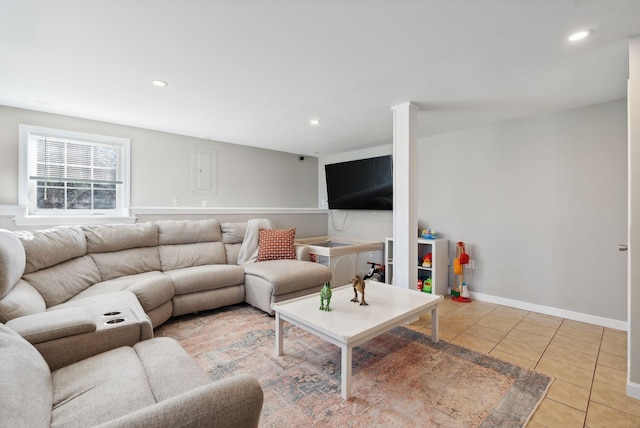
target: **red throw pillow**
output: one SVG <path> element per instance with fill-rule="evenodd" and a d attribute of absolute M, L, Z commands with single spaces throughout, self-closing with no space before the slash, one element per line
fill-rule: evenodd
<path fill-rule="evenodd" d="M 295 228 L 280 230 L 267 229 L 259 228 L 259 248 L 257 260 L 258 262 L 262 261 L 284 259 L 296 259 L 296 254 L 294 241 L 296 230 Z"/>

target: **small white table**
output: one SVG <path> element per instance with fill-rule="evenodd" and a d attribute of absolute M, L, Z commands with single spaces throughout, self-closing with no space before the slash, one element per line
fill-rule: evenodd
<path fill-rule="evenodd" d="M 283 355 L 283 321 L 287 321 L 341 348 L 341 397 L 348 400 L 351 396 L 352 348 L 413 319 L 430 310 L 432 314 L 431 329 L 431 341 L 438 343 L 438 305 L 444 297 L 414 290 L 400 288 L 372 281 L 366 281 L 365 296 L 368 306 L 349 301 L 354 297 L 353 287 L 349 285 L 333 289 L 329 312 L 319 310 L 320 298 L 318 293 L 273 304 L 272 307 L 275 312 L 276 330 L 276 355 Z"/>

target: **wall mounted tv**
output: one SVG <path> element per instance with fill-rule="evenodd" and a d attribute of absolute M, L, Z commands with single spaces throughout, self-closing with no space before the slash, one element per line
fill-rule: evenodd
<path fill-rule="evenodd" d="M 325 174 L 329 209 L 378 210 L 393 210 L 393 182 L 392 155 L 384 156 L 325 165 Z"/>

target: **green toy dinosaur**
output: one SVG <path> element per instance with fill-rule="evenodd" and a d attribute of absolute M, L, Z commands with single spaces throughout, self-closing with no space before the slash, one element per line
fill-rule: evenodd
<path fill-rule="evenodd" d="M 320 300 L 321 304 L 319 309 L 322 310 L 326 311 L 330 311 L 330 302 L 332 294 L 330 283 L 331 282 L 325 282 L 320 294 Z"/>

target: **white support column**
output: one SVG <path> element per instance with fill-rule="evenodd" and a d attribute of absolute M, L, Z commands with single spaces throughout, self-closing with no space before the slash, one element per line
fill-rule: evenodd
<path fill-rule="evenodd" d="M 418 235 L 417 210 L 417 133 L 418 105 L 409 102 L 393 107 L 393 180 L 394 184 L 393 193 L 393 256 L 394 260 L 393 275 L 393 285 L 404 288 L 416 289 L 418 276 L 417 269 L 418 264 L 417 239 Z"/>

